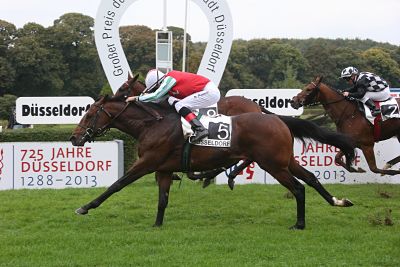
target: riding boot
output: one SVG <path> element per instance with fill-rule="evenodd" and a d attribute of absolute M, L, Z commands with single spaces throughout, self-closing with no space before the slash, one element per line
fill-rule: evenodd
<path fill-rule="evenodd" d="M 375 104 L 373 100 L 369 99 L 364 103 L 369 107 L 369 108 L 371 111 L 372 116 L 378 116 L 381 112 L 381 110 L 375 106 Z"/>
<path fill-rule="evenodd" d="M 200 141 L 202 139 L 208 136 L 208 131 L 197 118 L 194 118 L 189 122 L 192 128 L 195 133 L 195 136 L 191 138 L 191 141 L 194 142 Z"/>

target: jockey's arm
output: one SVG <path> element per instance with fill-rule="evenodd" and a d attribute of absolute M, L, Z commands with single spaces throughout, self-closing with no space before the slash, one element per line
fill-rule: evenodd
<path fill-rule="evenodd" d="M 365 78 L 361 78 L 361 79 L 357 81 L 354 87 L 350 93 L 349 92 L 349 97 L 351 97 L 359 99 L 363 97 L 367 91 L 367 89 L 369 85 L 369 81 Z"/>
<path fill-rule="evenodd" d="M 151 102 L 159 99 L 166 95 L 172 87 L 176 84 L 176 80 L 173 78 L 169 76 L 167 76 L 163 81 L 160 86 L 157 90 L 151 93 L 145 95 L 139 96 L 138 100 L 144 102 Z"/>

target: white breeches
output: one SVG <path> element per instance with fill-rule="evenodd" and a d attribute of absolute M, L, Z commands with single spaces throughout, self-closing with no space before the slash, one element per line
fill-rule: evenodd
<path fill-rule="evenodd" d="M 382 101 L 387 100 L 390 96 L 390 91 L 389 87 L 381 91 L 377 92 L 367 92 L 364 96 L 364 97 L 359 100 L 364 103 L 369 99 L 376 101 Z"/>
<path fill-rule="evenodd" d="M 195 109 L 204 108 L 214 104 L 218 102 L 220 98 L 220 92 L 217 86 L 211 81 L 205 86 L 205 87 L 202 91 L 198 92 L 186 97 L 187 98 L 180 99 L 170 96 L 168 99 L 169 104 L 172 105 L 175 101 L 179 101 L 175 104 L 175 108 L 178 113 L 182 107 L 186 107 L 191 110 Z"/>

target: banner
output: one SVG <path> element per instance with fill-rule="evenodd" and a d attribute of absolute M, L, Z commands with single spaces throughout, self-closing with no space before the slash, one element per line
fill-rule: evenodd
<path fill-rule="evenodd" d="M 123 142 L 118 140 L 113 141 L 91 143 L 81 147 L 74 147 L 68 142 L 28 142 L 0 143 L 0 190 L 15 189 L 52 189 L 76 187 L 81 188 L 106 187 L 110 185 L 123 175 Z"/>
<path fill-rule="evenodd" d="M 137 0 L 102 0 L 98 9 L 95 21 L 95 41 L 98 53 L 104 70 L 113 92 L 115 93 L 119 88 L 127 79 L 128 75 L 131 71 L 121 44 L 119 34 L 119 27 L 120 21 L 127 8 Z M 231 14 L 227 4 L 225 0 L 214 1 L 204 0 L 191 0 L 198 5 L 207 17 L 209 24 L 209 40 L 199 68 L 198 73 L 208 78 L 218 85 L 222 77 L 229 55 L 233 38 L 233 24 Z"/>
<path fill-rule="evenodd" d="M 383 176 L 370 171 L 367 163 L 361 150 L 357 149 L 357 155 L 353 164 L 356 169 L 361 168 L 367 172 L 363 173 L 351 173 L 340 166 L 336 165 L 334 161 L 338 149 L 332 146 L 308 140 L 304 144 L 300 141 L 296 140 L 294 144 L 294 155 L 297 162 L 306 169 L 314 174 L 319 181 L 324 184 L 338 183 L 339 184 L 350 184 L 381 183 L 400 184 L 400 175 L 391 176 L 387 175 Z M 276 179 L 262 169 L 257 164 L 253 163 L 248 167 L 239 175 L 235 179 L 235 184 L 274 184 L 278 183 Z M 396 137 L 380 142 L 375 145 L 375 154 L 377 166 L 382 168 L 386 162 L 397 156 L 400 149 L 400 145 Z M 228 180 L 226 173 L 222 173 L 216 177 L 216 184 L 226 184 Z M 398 165 L 392 167 L 398 169 Z"/>

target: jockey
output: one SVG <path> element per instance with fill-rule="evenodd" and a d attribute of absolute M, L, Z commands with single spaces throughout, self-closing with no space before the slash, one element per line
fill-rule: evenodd
<path fill-rule="evenodd" d="M 355 98 L 366 104 L 370 108 L 372 116 L 376 116 L 380 114 L 381 110 L 377 107 L 375 105 L 373 101 L 382 101 L 386 100 L 390 98 L 390 89 L 387 82 L 375 74 L 368 72 L 360 72 L 354 67 L 350 66 L 342 70 L 340 78 L 346 80 L 349 84 L 354 86 L 352 88 L 344 90 L 343 95 Z"/>
<path fill-rule="evenodd" d="M 220 92 L 217 86 L 207 78 L 196 74 L 186 72 L 172 71 L 165 74 L 156 69 L 152 69 L 147 74 L 145 80 L 146 87 L 150 90 L 155 87 L 157 89 L 153 92 L 139 96 L 132 96 L 126 99 L 127 102 L 132 101 L 153 102 L 159 100 L 168 94 L 169 94 L 168 103 L 175 108 L 178 113 L 189 122 L 195 134 L 191 141 L 196 142 L 208 136 L 208 131 L 201 123 L 192 112 L 193 109 L 205 108 L 218 102 L 220 98 Z"/>

